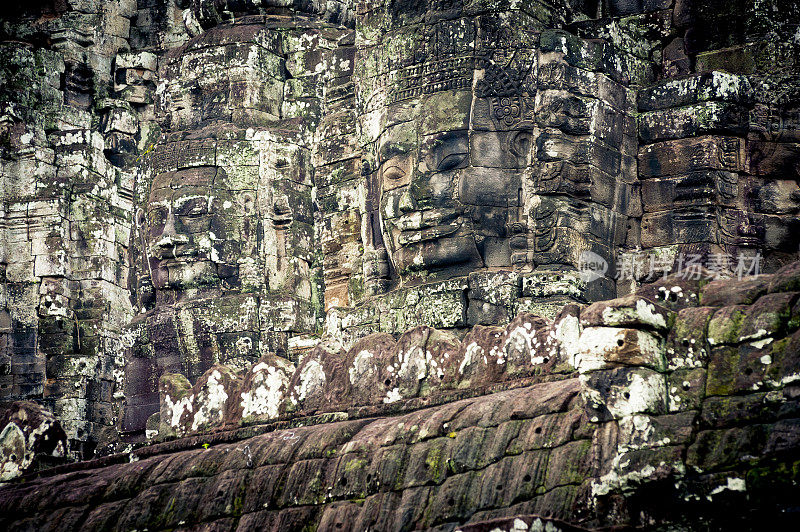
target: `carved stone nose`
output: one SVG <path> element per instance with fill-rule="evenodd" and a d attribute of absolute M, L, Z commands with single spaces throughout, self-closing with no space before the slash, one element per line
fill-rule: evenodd
<path fill-rule="evenodd" d="M 412 196 L 410 191 L 412 187 L 407 187 L 403 193 L 400 199 L 398 207 L 400 211 L 404 213 L 413 212 L 419 209 L 416 200 Z"/>
<path fill-rule="evenodd" d="M 153 245 L 154 248 L 173 248 L 180 244 L 186 244 L 189 240 L 187 236 L 178 233 L 175 226 L 175 218 L 171 210 L 170 210 L 160 237 Z"/>
<path fill-rule="evenodd" d="M 172 236 L 176 234 L 175 227 L 175 218 L 171 208 L 170 208 L 168 212 L 164 227 L 161 235 L 167 235 Z"/>

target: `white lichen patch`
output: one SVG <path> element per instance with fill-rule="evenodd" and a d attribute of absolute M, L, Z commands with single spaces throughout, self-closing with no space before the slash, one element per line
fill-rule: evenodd
<path fill-rule="evenodd" d="M 674 386 L 669 388 L 669 394 L 668 398 L 669 402 L 669 412 L 678 412 L 682 410 L 682 398 L 679 394 L 678 388 Z M 684 387 L 688 387 L 688 382 L 684 380 Z"/>
<path fill-rule="evenodd" d="M 395 387 L 387 392 L 387 395 L 383 398 L 383 403 L 387 404 L 399 401 L 402 397 L 399 391 L 399 388 Z"/>
<path fill-rule="evenodd" d="M 459 366 L 459 374 L 463 375 L 465 370 L 484 355 L 484 350 L 477 343 L 473 342 L 466 347 L 461 363 Z"/>
<path fill-rule="evenodd" d="M 8 423 L 0 434 L 0 481 L 4 482 L 20 476 L 25 469 L 31 464 L 33 457 L 33 453 L 29 451 L 26 445 L 26 440 L 23 432 L 15 423 Z"/>
<path fill-rule="evenodd" d="M 606 399 L 606 407 L 615 419 L 619 419 L 636 414 L 648 412 L 660 412 L 666 404 L 668 396 L 665 377 L 659 373 L 649 372 L 645 373 L 631 372 L 628 385 L 612 386 Z"/>
<path fill-rule="evenodd" d="M 602 317 L 604 325 L 615 326 L 620 325 L 625 323 L 636 322 L 659 328 L 667 328 L 666 320 L 664 316 L 656 311 L 655 305 L 643 299 L 638 299 L 635 304 L 635 308 L 625 307 L 607 307 L 603 310 Z"/>
<path fill-rule="evenodd" d="M 571 365 L 577 369 L 577 363 L 576 358 L 580 350 L 580 339 L 582 330 L 579 319 L 574 316 L 566 316 L 555 325 L 555 338 L 560 346 L 560 350 L 561 354 Z"/>
<path fill-rule="evenodd" d="M 166 394 L 164 400 L 163 406 L 166 410 L 166 416 L 162 415 L 162 419 L 168 419 L 170 427 L 180 434 L 182 434 L 183 430 L 181 424 L 181 419 L 184 413 L 192 414 L 193 410 L 193 405 L 194 395 L 189 395 L 174 401 L 171 398 L 169 394 Z"/>
<path fill-rule="evenodd" d="M 364 375 L 368 372 L 374 372 L 372 364 L 370 362 L 374 355 L 370 352 L 366 350 L 363 350 L 356 354 L 353 364 L 348 370 L 349 378 L 351 384 L 355 384 L 356 380 Z"/>
<path fill-rule="evenodd" d="M 213 423 L 222 421 L 228 395 L 222 382 L 222 374 L 215 368 L 208 377 L 206 384 L 198 394 L 199 404 L 193 418 L 192 425 L 192 431 L 196 431 L 200 427 Z"/>
<path fill-rule="evenodd" d="M 294 404 L 298 404 L 306 399 L 312 391 L 320 389 L 324 386 L 327 381 L 327 377 L 324 371 L 322 364 L 316 360 L 310 360 L 302 369 L 300 375 L 300 383 L 292 390 L 291 399 Z"/>
<path fill-rule="evenodd" d="M 627 470 L 630 466 L 630 460 L 626 458 L 625 453 L 621 453 L 613 458 L 610 472 L 593 481 L 591 485 L 593 498 L 611 493 L 629 492 L 650 479 L 656 471 L 656 467 L 661 469 L 668 468 L 678 477 L 685 475 L 685 465 L 680 462 L 674 462 L 668 465 L 665 461 L 661 461 L 655 465 L 647 464 L 635 470 Z"/>
<path fill-rule="evenodd" d="M 636 334 L 638 348 L 640 353 L 647 364 L 659 370 L 664 369 L 666 365 L 665 354 L 663 346 L 661 342 L 656 336 L 644 331 L 637 331 Z"/>
<path fill-rule="evenodd" d="M 605 327 L 588 327 L 582 331 L 579 341 L 578 350 L 573 359 L 575 367 L 580 373 L 584 373 L 613 366 L 619 363 L 628 363 L 634 360 L 619 360 L 620 349 L 629 342 L 629 336 L 625 329 Z M 638 364 L 649 366 L 661 370 L 665 365 L 664 352 L 660 341 L 652 334 L 642 331 L 636 331 L 636 348 L 629 351 L 629 356 L 635 357 Z"/>
<path fill-rule="evenodd" d="M 248 336 L 243 336 L 236 339 L 235 345 L 235 349 L 238 355 L 242 356 L 246 356 L 253 351 L 253 344 L 252 339 Z"/>
<path fill-rule="evenodd" d="M 504 352 L 500 351 L 499 346 L 494 345 L 489 352 L 489 358 L 495 360 L 497 365 L 501 365 L 505 363 Z"/>
<path fill-rule="evenodd" d="M 625 335 L 625 331 L 620 329 L 604 327 L 588 327 L 582 331 L 579 340 L 579 349 L 573 359 L 573 365 L 580 373 L 584 373 L 604 368 L 606 365 L 606 354 L 616 350 L 620 341 L 624 341 Z"/>
<path fill-rule="evenodd" d="M 285 391 L 289 382 L 289 377 L 285 371 L 262 362 L 252 368 L 253 375 L 251 389 L 241 394 L 242 418 L 246 419 L 254 416 L 273 418 L 278 416 L 280 406 L 283 400 Z"/>
<path fill-rule="evenodd" d="M 743 343 L 748 341 L 759 340 L 766 338 L 769 334 L 767 330 L 763 329 L 758 329 L 755 333 L 748 335 L 743 336 L 739 338 L 739 342 Z"/>
<path fill-rule="evenodd" d="M 800 381 L 800 373 L 792 373 L 794 374 L 787 375 L 783 377 L 779 380 L 768 379 L 768 383 L 774 387 L 777 388 L 784 386 L 791 383 Z"/>
<path fill-rule="evenodd" d="M 681 368 L 698 368 L 703 366 L 703 361 L 707 353 L 704 348 L 697 349 L 695 340 L 683 338 L 683 342 L 688 344 L 684 353 L 677 353 L 673 348 L 667 349 L 668 359 L 668 369 L 673 370 Z"/>
<path fill-rule="evenodd" d="M 590 327 L 583 330 L 580 337 L 579 344 L 579 350 L 575 355 L 573 359 L 573 365 L 581 374 L 585 373 L 605 367 L 605 360 L 604 353 L 608 350 L 616 347 L 618 339 L 624 338 L 624 332 L 618 329 L 594 327 Z"/>
<path fill-rule="evenodd" d="M 649 416 L 643 415 L 634 415 L 620 419 L 618 423 L 620 434 L 620 450 L 625 451 L 642 447 L 644 443 L 648 442 L 651 438 L 653 432 L 653 428 Z"/>
<path fill-rule="evenodd" d="M 619 420 L 618 424 L 620 432 L 619 451 L 624 452 L 640 449 L 666 446 L 671 443 L 670 438 L 666 437 L 659 439 L 655 439 L 655 430 L 652 425 L 650 416 L 637 414 Z"/>
<path fill-rule="evenodd" d="M 414 347 L 405 354 L 401 349 L 398 354 L 398 360 L 400 364 L 397 375 L 403 380 L 410 382 L 423 380 L 428 375 L 428 367 L 425 354 L 421 347 Z"/>
<path fill-rule="evenodd" d="M 643 323 L 655 326 L 656 327 L 666 327 L 666 320 L 664 316 L 656 311 L 654 305 L 640 298 L 636 303 L 636 315 Z"/>
<path fill-rule="evenodd" d="M 532 365 L 541 364 L 544 360 L 544 356 L 539 356 L 534 345 L 536 332 L 533 328 L 531 323 L 527 322 L 520 326 L 516 327 L 508 333 L 503 348 L 502 362 L 499 358 L 498 364 L 503 364 L 508 359 L 517 360 L 529 358 Z"/>
<path fill-rule="evenodd" d="M 733 491 L 746 492 L 746 484 L 745 479 L 741 478 L 726 478 L 726 484 L 718 486 L 711 491 L 707 497 L 708 501 L 712 500 L 713 496 L 727 490 L 728 491 Z"/>
<path fill-rule="evenodd" d="M 763 338 L 765 339 L 755 341 L 750 343 L 751 346 L 757 348 L 757 349 L 761 349 L 770 344 L 774 340 L 771 338 Z"/>

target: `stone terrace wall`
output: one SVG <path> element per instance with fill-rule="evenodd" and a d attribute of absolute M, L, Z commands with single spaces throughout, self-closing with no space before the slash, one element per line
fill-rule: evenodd
<path fill-rule="evenodd" d="M 436 15 L 426 19 L 421 2 L 237 0 L 39 0 L 4 6 L 0 22 L 0 392 L 0 401 L 34 400 L 51 410 L 65 429 L 73 458 L 91 457 L 97 445 L 117 441 L 125 365 L 119 333 L 138 310 L 131 302 L 131 240 L 136 189 L 144 196 L 148 185 L 137 171 L 158 141 L 162 124 L 154 103 L 164 56 L 195 38 L 209 38 L 209 29 L 247 20 L 308 20 L 338 29 L 322 54 L 286 50 L 292 87 L 315 104 L 312 123 L 320 126 L 304 140 L 309 163 L 305 217 L 314 223 L 314 255 L 307 254 L 314 302 L 323 294 L 329 332 L 338 334 L 344 348 L 304 363 L 306 377 L 320 374 L 311 361 L 340 369 L 356 359 L 350 348 L 359 339 L 379 330 L 398 337 L 415 325 L 446 329 L 461 341 L 474 325 L 503 327 L 522 311 L 562 318 L 563 302 L 634 293 L 648 278 L 649 261 L 657 262 L 657 275 L 671 271 L 679 254 L 697 255 L 706 266 L 711 256 L 724 257 L 714 267 L 730 273 L 739 257 L 763 257 L 762 269 L 772 273 L 795 258 L 800 242 L 800 80 L 797 76 L 799 1 L 642 0 L 505 2 L 437 1 L 426 3 Z M 386 253 L 377 248 L 377 192 L 368 179 L 375 161 L 361 160 L 368 145 L 358 123 L 355 78 L 365 73 L 355 49 L 366 49 L 375 37 L 355 22 L 375 14 L 378 28 L 392 16 L 405 21 L 404 11 L 417 13 L 406 20 L 422 27 L 457 18 L 459 11 L 483 15 L 506 11 L 505 22 L 481 26 L 491 38 L 525 34 L 530 38 L 526 71 L 535 73 L 534 130 L 541 142 L 532 142 L 522 192 L 530 209 L 507 228 L 514 235 L 513 263 L 487 267 L 505 271 L 470 271 L 459 277 L 384 293 L 394 282 Z M 527 271 L 542 266 L 572 268 L 578 243 L 588 241 L 612 261 L 603 284 L 586 285 L 574 271 Z M 313 344 L 314 334 L 293 337 L 293 355 Z M 491 59 L 501 66 L 511 47 L 491 45 Z M 285 389 L 305 381 L 286 364 Z M 163 418 L 151 422 L 150 430 L 175 431 Z M 379 404 L 394 387 L 368 392 Z M 290 350 L 289 331 L 277 331 L 281 347 Z M 175 76 L 191 87 L 193 74 L 177 69 Z M 280 402 L 277 416 L 303 409 Z M 175 382 L 186 398 L 197 383 Z M 579 81 L 605 79 L 605 91 Z M 449 385 L 457 391 L 473 386 L 455 378 Z M 488 372 L 489 385 L 507 381 L 497 373 Z M 318 318 L 316 311 L 303 311 L 303 322 Z M 202 114 L 202 101 L 184 112 Z M 611 276 L 624 271 L 630 279 L 612 281 Z M 597 225 L 592 213 L 614 221 Z M 565 235 L 564 246 L 552 243 L 558 234 Z M 469 344 L 458 344 L 463 357 Z M 338 397 L 328 390 L 319 397 Z"/>
<path fill-rule="evenodd" d="M 569 373 L 552 373 L 553 361 L 548 361 L 529 379 L 503 377 L 503 364 L 484 374 L 494 389 L 469 387 L 479 396 L 452 400 L 443 388 L 425 387 L 389 404 L 353 396 L 349 407 L 316 405 L 317 414 L 170 441 L 98 462 L 64 468 L 0 490 L 5 527 L 22 530 L 115 529 L 244 530 L 258 528 L 297 530 L 310 526 L 327 529 L 455 530 L 460 524 L 532 514 L 548 515 L 585 526 L 646 527 L 650 529 L 750 529 L 764 522 L 785 522 L 797 499 L 798 414 L 797 389 L 800 378 L 800 262 L 775 273 L 733 282 L 671 276 L 620 299 L 595 303 L 560 321 L 563 333 L 544 347 L 534 331 L 549 330 L 552 324 L 531 322 L 524 367 L 543 363 L 538 356 L 548 354 L 574 368 Z M 506 343 L 499 331 L 478 329 L 474 331 L 496 355 Z M 341 384 L 331 379 L 326 389 L 334 393 Z"/>

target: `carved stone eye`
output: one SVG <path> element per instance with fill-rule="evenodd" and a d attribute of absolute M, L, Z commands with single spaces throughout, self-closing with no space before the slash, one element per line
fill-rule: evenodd
<path fill-rule="evenodd" d="M 466 153 L 453 153 L 446 156 L 442 159 L 438 165 L 437 170 L 441 171 L 445 171 L 450 170 L 457 167 L 462 164 L 465 160 L 468 154 Z"/>
<path fill-rule="evenodd" d="M 402 178 L 405 176 L 405 172 L 398 166 L 394 165 L 385 169 L 382 174 L 384 178 L 392 180 L 397 180 Z"/>
<path fill-rule="evenodd" d="M 193 200 L 185 203 L 174 209 L 175 215 L 181 216 L 198 217 L 207 214 L 208 210 L 208 206 L 205 200 Z"/>

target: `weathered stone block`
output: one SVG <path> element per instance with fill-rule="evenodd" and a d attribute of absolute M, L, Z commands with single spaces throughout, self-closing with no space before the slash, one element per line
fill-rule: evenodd
<path fill-rule="evenodd" d="M 587 416 L 593 423 L 617 419 L 637 413 L 660 414 L 668 412 L 668 394 L 664 375 L 645 368 L 618 368 L 609 370 L 595 371 L 582 377 L 584 384 L 582 394 L 586 401 Z"/>
<path fill-rule="evenodd" d="M 706 101 L 718 101 L 738 103 L 747 103 L 751 97 L 751 85 L 746 77 L 719 71 L 715 71 L 679 79 L 669 79 L 639 91 L 637 95 L 637 103 L 640 111 L 652 111 L 680 107 Z"/>
<path fill-rule="evenodd" d="M 590 373 L 596 370 L 630 366 L 637 366 L 648 367 L 658 371 L 663 371 L 666 366 L 662 340 L 653 334 L 639 330 L 607 327 L 586 327 L 581 334 L 579 341 L 579 350 L 575 357 L 575 367 L 582 373 Z"/>
<path fill-rule="evenodd" d="M 632 294 L 626 297 L 592 304 L 581 312 L 581 322 L 584 327 L 602 326 L 613 327 L 634 327 L 654 330 L 660 332 L 665 332 L 671 329 L 675 321 L 675 313 L 647 299 Z"/>
<path fill-rule="evenodd" d="M 696 441 L 687 449 L 686 462 L 687 466 L 696 466 L 706 471 L 711 471 L 737 465 L 740 457 L 745 455 L 763 457 L 764 447 L 767 441 L 769 429 L 764 425 L 750 425 L 748 426 L 718 430 L 708 430 L 699 432 Z"/>
<path fill-rule="evenodd" d="M 744 159 L 744 143 L 742 139 L 731 137 L 702 136 L 696 139 L 684 139 L 672 141 L 663 141 L 641 148 L 639 154 L 639 172 L 641 178 L 682 175 L 693 171 L 706 170 L 742 171 Z"/>
<path fill-rule="evenodd" d="M 745 318 L 748 307 L 743 305 L 732 306 L 724 307 L 716 312 L 708 324 L 708 341 L 709 345 L 714 346 L 725 344 L 734 345 L 739 344 L 741 335 L 740 332 L 742 323 Z"/>
<path fill-rule="evenodd" d="M 643 142 L 647 143 L 671 139 L 677 139 L 702 135 L 712 133 L 722 133 L 744 135 L 747 130 L 749 120 L 746 109 L 737 105 L 718 102 L 709 102 L 673 109 L 643 113 L 639 118 L 639 135 Z"/>
<path fill-rule="evenodd" d="M 674 371 L 667 378 L 667 384 L 669 396 L 669 408 L 670 412 L 680 412 L 700 409 L 706 393 L 706 370 L 699 368 L 690 369 L 686 368 L 682 368 Z"/>
<path fill-rule="evenodd" d="M 700 198 L 705 198 L 717 205 L 734 207 L 737 198 L 739 183 L 738 175 L 732 172 L 703 170 L 677 176 L 643 180 L 641 184 L 642 203 L 646 212 L 652 212 L 675 209 L 697 205 Z"/>
<path fill-rule="evenodd" d="M 38 469 L 43 460 L 46 464 L 47 457 L 60 458 L 65 457 L 68 449 L 66 435 L 59 423 L 52 413 L 37 404 L 24 401 L 7 404 L 0 416 L 0 426 L 4 427 L 0 433 L 0 480 L 7 482 L 25 473 Z"/>

